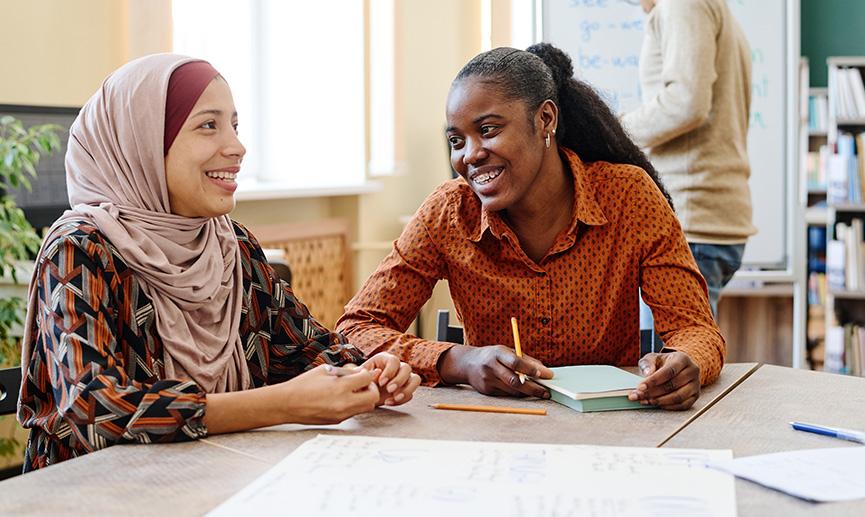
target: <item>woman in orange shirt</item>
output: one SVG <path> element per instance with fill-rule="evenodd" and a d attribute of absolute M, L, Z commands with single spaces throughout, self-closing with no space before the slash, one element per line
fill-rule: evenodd
<path fill-rule="evenodd" d="M 367 353 L 388 350 L 412 365 L 428 385 L 468 383 L 484 394 L 546 396 L 545 388 L 533 382 L 520 383 L 517 372 L 543 377 L 552 375 L 545 365 L 597 364 L 638 365 L 646 377 L 630 398 L 669 409 L 688 409 L 698 398 L 701 385 L 715 381 L 724 362 L 725 345 L 708 306 L 706 285 L 695 264 L 667 195 L 652 165 L 627 136 L 614 115 L 590 87 L 574 78 L 570 57 L 549 44 L 540 44 L 523 51 L 502 47 L 478 55 L 463 68 L 453 82 L 447 100 L 447 130 L 452 166 L 460 177 L 442 184 L 425 200 L 389 254 L 350 303 L 336 327 Z M 404 333 L 439 279 L 446 279 L 466 337 L 463 345 L 423 340 Z M 665 343 L 665 352 L 639 357 L 638 288 L 655 315 L 656 327 Z M 518 317 L 525 357 L 513 354 L 509 317 Z"/>

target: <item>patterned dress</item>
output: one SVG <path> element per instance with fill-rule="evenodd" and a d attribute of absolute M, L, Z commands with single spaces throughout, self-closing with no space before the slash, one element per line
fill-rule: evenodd
<path fill-rule="evenodd" d="M 32 353 L 23 383 L 18 418 L 24 427 L 32 429 L 25 453 L 24 471 L 33 470 L 119 443 L 183 442 L 208 435 L 203 420 L 206 408 L 206 394 L 193 380 L 165 379 L 162 341 L 157 333 L 152 302 L 144 293 L 136 277 L 103 234 L 89 222 L 79 220 L 55 229 L 38 263 L 38 304 Z M 240 328 L 240 334 L 254 387 L 283 382 L 321 364 L 341 364 L 363 360 L 363 354 L 338 333 L 330 332 L 315 320 L 286 283 L 280 281 L 266 261 L 260 245 L 246 229 L 235 222 L 234 226 L 241 253 L 244 292 Z"/>

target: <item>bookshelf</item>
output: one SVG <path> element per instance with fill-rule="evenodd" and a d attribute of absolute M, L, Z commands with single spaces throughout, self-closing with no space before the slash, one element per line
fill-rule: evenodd
<path fill-rule="evenodd" d="M 813 282 L 809 281 L 809 301 L 815 301 L 814 307 L 822 306 L 825 320 L 822 351 L 818 345 L 812 348 L 812 365 L 831 372 L 858 375 L 865 374 L 865 129 L 865 57 L 829 57 L 827 61 L 828 74 L 826 142 L 818 147 L 818 177 L 825 178 L 825 203 L 821 203 L 809 193 L 809 207 L 826 206 L 824 272 L 823 277 Z M 809 258 L 820 254 L 810 246 L 816 243 L 809 233 Z M 813 153 L 812 138 L 809 136 L 809 152 Z M 814 157 L 812 153 L 808 159 L 813 163 Z M 818 223 L 815 217 L 815 228 L 819 228 Z"/>
<path fill-rule="evenodd" d="M 807 246 L 806 273 L 808 290 L 805 333 L 806 339 L 805 360 L 810 369 L 822 369 L 826 322 L 825 307 L 825 233 L 828 221 L 828 207 L 826 202 L 827 186 L 824 163 L 830 151 L 828 143 L 829 125 L 828 88 L 809 87 L 809 64 L 807 58 L 803 58 L 800 70 L 800 88 L 803 93 L 801 98 L 800 139 L 801 152 L 800 167 L 802 178 L 800 182 L 800 199 L 805 208 L 804 229 Z"/>

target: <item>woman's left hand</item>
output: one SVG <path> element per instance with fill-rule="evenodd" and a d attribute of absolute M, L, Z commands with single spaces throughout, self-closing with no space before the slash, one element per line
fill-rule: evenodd
<path fill-rule="evenodd" d="M 393 406 L 403 404 L 411 400 L 414 392 L 420 383 L 420 377 L 414 373 L 408 364 L 400 361 L 397 357 L 389 353 L 383 352 L 373 356 L 360 366 L 372 371 L 379 387 L 380 395 L 378 406 L 385 405 Z"/>
<path fill-rule="evenodd" d="M 699 368 L 688 355 L 682 352 L 675 351 L 667 353 L 648 353 L 639 362 L 641 373 L 645 378 L 629 396 L 630 400 L 653 405 L 669 410 L 685 410 L 690 408 L 698 398 L 700 394 L 700 383 Z"/>

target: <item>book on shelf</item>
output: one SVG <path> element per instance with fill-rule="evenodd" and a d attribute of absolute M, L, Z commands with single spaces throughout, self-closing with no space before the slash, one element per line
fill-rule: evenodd
<path fill-rule="evenodd" d="M 862 376 L 865 371 L 865 326 L 858 323 L 846 323 L 848 324 L 831 326 L 827 331 L 826 336 L 824 366 L 824 371 L 851 375 Z"/>
<path fill-rule="evenodd" d="M 826 270 L 829 286 L 834 289 L 854 291 L 865 290 L 865 242 L 863 242 L 863 220 L 859 218 L 853 218 L 850 223 L 840 222 L 835 224 L 835 238 L 827 243 L 826 262 Z"/>
<path fill-rule="evenodd" d="M 827 94 L 823 93 L 811 93 L 808 98 L 808 129 L 810 133 L 826 133 L 828 126 L 828 101 Z"/>
<path fill-rule="evenodd" d="M 833 289 L 840 290 L 846 289 L 846 256 L 845 245 L 843 241 L 838 239 L 832 239 L 827 242 L 826 259 L 826 273 L 828 286 Z"/>
<path fill-rule="evenodd" d="M 837 152 L 824 155 L 825 150 L 821 149 L 818 161 L 818 166 L 825 169 L 816 173 L 816 179 L 825 174 L 827 193 L 827 199 L 830 204 L 839 204 L 848 203 L 859 204 L 865 201 L 865 151 L 865 133 L 853 134 L 843 132 L 838 135 Z M 811 177 L 807 178 L 810 185 Z"/>
<path fill-rule="evenodd" d="M 806 184 L 809 191 L 818 191 L 827 189 L 827 180 L 826 176 L 827 164 L 829 157 L 833 154 L 830 146 L 825 144 L 820 146 L 818 151 L 812 151 L 807 153 L 806 158 Z"/>
<path fill-rule="evenodd" d="M 808 278 L 808 303 L 809 307 L 820 307 L 825 306 L 827 287 L 826 273 L 810 272 Z"/>
<path fill-rule="evenodd" d="M 835 100 L 835 115 L 840 122 L 857 119 L 865 118 L 865 88 L 859 67 L 841 67 L 837 68 L 829 67 L 831 94 Z"/>

